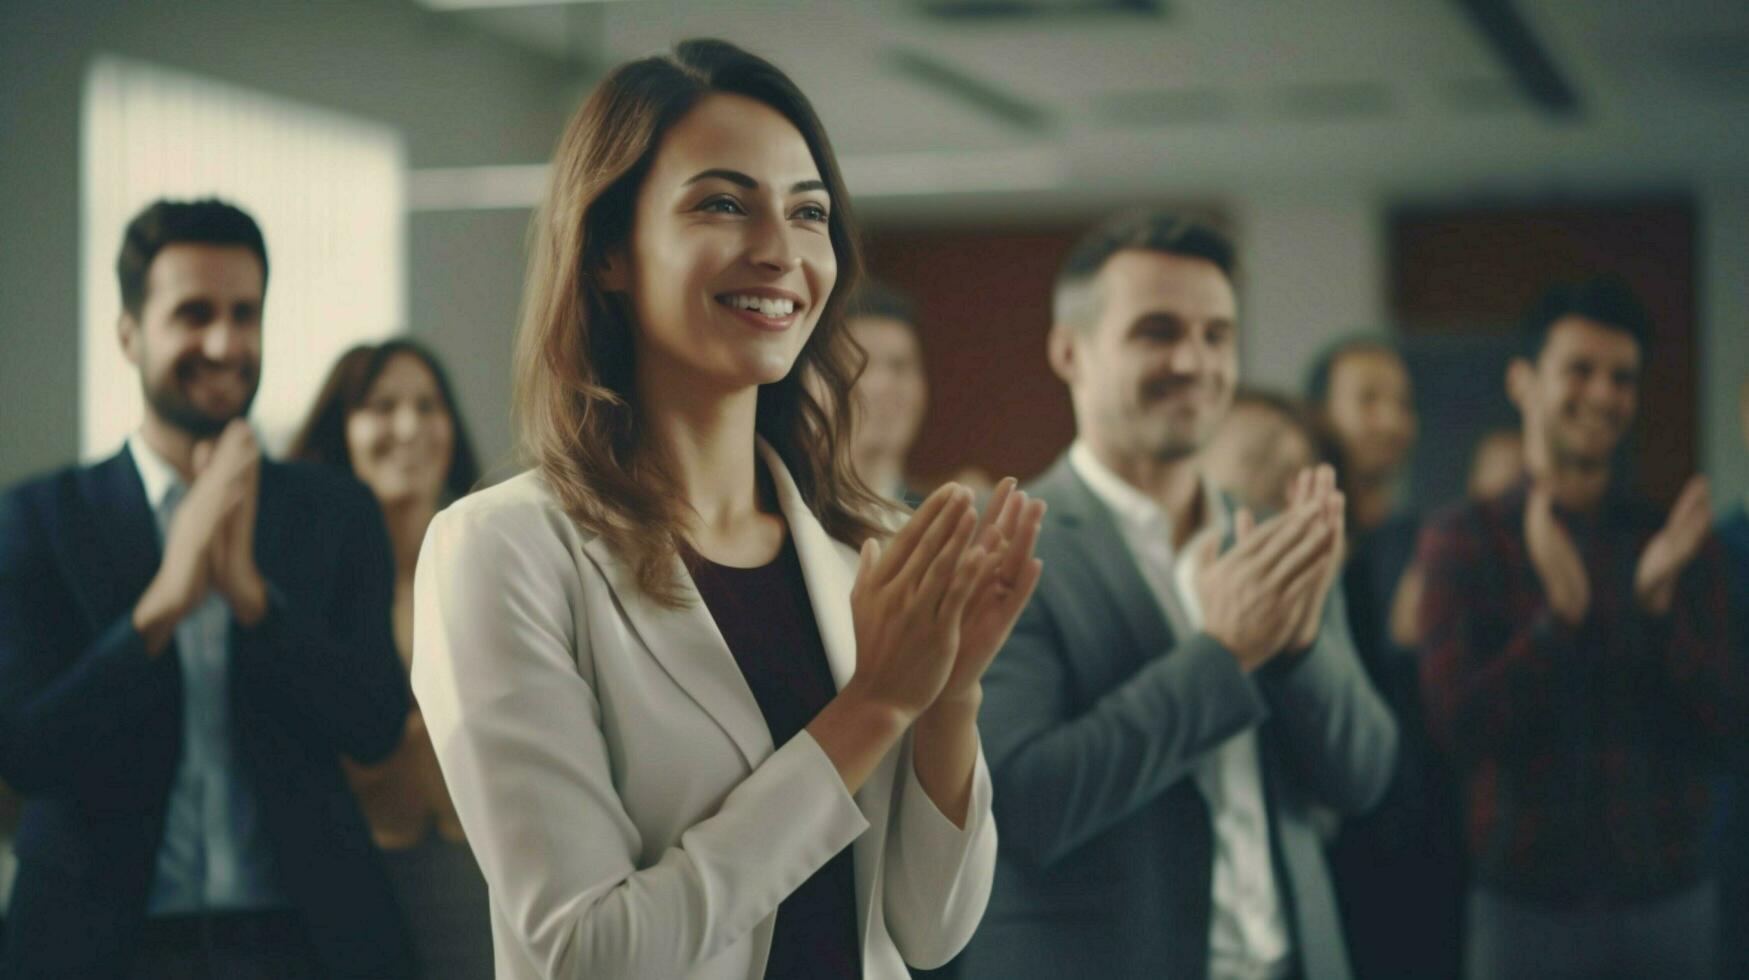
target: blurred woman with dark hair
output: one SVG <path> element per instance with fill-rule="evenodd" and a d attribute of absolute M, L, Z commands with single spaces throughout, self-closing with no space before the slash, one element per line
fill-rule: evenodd
<path fill-rule="evenodd" d="M 432 352 L 412 341 L 397 339 L 353 347 L 336 362 L 290 451 L 289 457 L 326 464 L 353 474 L 373 491 L 383 510 L 395 558 L 393 633 L 404 663 L 411 664 L 414 569 L 427 527 L 439 509 L 466 494 L 479 478 L 478 465 L 444 369 Z M 396 886 L 427 977 L 469 979 L 491 976 L 491 942 L 486 887 L 443 781 L 421 713 L 416 706 L 409 715 L 401 743 L 386 761 L 369 767 L 347 764 L 348 776 Z"/>
<path fill-rule="evenodd" d="M 903 979 L 908 965 L 933 968 L 957 953 L 982 917 L 996 861 L 989 778 L 976 728 L 982 677 L 1039 578 L 1032 550 L 1043 508 L 1004 482 L 980 523 L 967 490 L 950 484 L 931 496 L 896 534 L 887 533 L 895 512 L 857 478 L 849 461 L 849 394 L 860 360 L 842 319 L 860 267 L 849 197 L 823 128 L 807 99 L 775 66 L 722 41 L 694 41 L 610 71 L 570 122 L 554 158 L 548 201 L 536 221 L 517 361 L 515 404 L 532 470 L 453 505 L 432 523 L 418 571 L 413 682 L 461 817 L 490 885 L 497 978 Z M 814 373 L 829 409 L 802 381 Z"/>

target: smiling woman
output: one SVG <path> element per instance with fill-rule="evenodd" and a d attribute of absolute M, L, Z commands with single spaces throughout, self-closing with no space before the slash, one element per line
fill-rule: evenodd
<path fill-rule="evenodd" d="M 858 545 L 874 532 L 880 501 L 852 475 L 847 446 L 789 365 L 814 366 L 836 411 L 847 412 L 849 383 L 861 360 L 842 328 L 841 305 L 860 277 L 861 261 L 847 192 L 823 127 L 805 97 L 773 66 L 717 42 L 689 42 L 672 59 L 654 58 L 622 66 L 579 111 L 562 139 L 532 262 L 517 353 L 517 405 L 525 449 L 570 517 L 632 559 L 641 588 L 666 601 L 678 597 L 667 568 L 686 509 L 655 441 L 635 439 L 634 385 L 688 377 L 714 392 L 751 381 L 761 385 L 757 431 L 796 470 L 795 477 L 830 534 Z M 790 317 L 750 316 L 745 304 L 791 302 Z M 752 326 L 758 333 L 718 332 L 726 320 Z M 681 289 L 648 288 L 672 281 Z"/>
<path fill-rule="evenodd" d="M 440 507 L 466 494 L 479 477 L 477 460 L 446 372 L 434 354 L 414 341 L 396 339 L 352 347 L 334 364 L 287 456 L 329 466 L 358 479 L 370 489 L 382 511 L 396 565 L 391 617 L 395 646 L 404 664 L 411 660 L 414 566 L 429 523 Z M 410 712 L 396 747 L 387 759 L 370 766 L 347 763 L 345 770 L 407 918 L 426 980 L 469 980 L 491 974 L 487 890 L 443 782 L 421 712 Z"/>
<path fill-rule="evenodd" d="M 516 401 L 532 471 L 464 499 L 433 519 L 418 561 L 412 681 L 458 813 L 489 883 L 497 977 L 858 978 L 897 980 L 950 959 L 972 935 L 989 894 L 996 850 L 987 774 L 975 725 L 983 674 L 1036 584 L 1040 566 L 1031 556 L 1043 509 L 1005 481 L 980 521 L 964 488 L 944 486 L 890 539 L 891 510 L 854 476 L 849 460 L 849 387 L 862 361 L 841 320 L 859 265 L 847 194 L 823 129 L 806 99 L 775 66 L 723 42 L 696 41 L 611 71 L 572 121 L 556 154 L 550 198 L 537 222 L 518 356 Z"/>

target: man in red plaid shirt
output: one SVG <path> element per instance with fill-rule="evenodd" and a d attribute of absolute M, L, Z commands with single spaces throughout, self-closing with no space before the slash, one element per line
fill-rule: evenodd
<path fill-rule="evenodd" d="M 1469 901 L 1466 973 L 1473 978 L 1710 977 L 1715 969 L 1716 891 L 1705 849 L 1709 774 L 1722 754 L 1736 705 L 1726 635 L 1727 603 L 1722 555 L 1709 534 L 1710 505 L 1705 480 L 1693 478 L 1669 513 L 1625 498 L 1612 484 L 1612 456 L 1634 416 L 1652 328 L 1643 307 L 1619 279 L 1603 278 L 1554 289 L 1526 322 L 1526 349 L 1508 370 L 1509 393 L 1522 414 L 1530 478 L 1502 499 L 1466 504 L 1430 523 L 1421 539 L 1419 560 L 1425 571 L 1423 684 L 1429 724 L 1460 770 L 1467 807 L 1466 835 L 1474 879 Z"/>

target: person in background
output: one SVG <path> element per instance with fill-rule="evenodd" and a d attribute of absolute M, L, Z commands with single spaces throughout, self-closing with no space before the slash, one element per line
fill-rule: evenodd
<path fill-rule="evenodd" d="M 1418 428 L 1410 376 L 1400 353 L 1390 342 L 1373 336 L 1338 341 L 1315 361 L 1307 380 L 1307 402 L 1315 417 L 1349 503 L 1350 559 L 1343 573 L 1358 649 L 1377 678 L 1380 659 L 1391 642 L 1390 622 L 1413 554 L 1418 517 L 1401 503 L 1401 487 Z"/>
<path fill-rule="evenodd" d="M 1263 514 L 1286 509 L 1293 477 L 1318 463 L 1318 441 L 1313 427 L 1299 407 L 1285 396 L 1258 390 L 1240 390 L 1234 397 L 1233 406 L 1202 453 L 1202 468 L 1215 486 L 1232 494 L 1241 504 Z"/>
<path fill-rule="evenodd" d="M 1349 498 L 1353 537 L 1343 581 L 1356 647 L 1372 681 L 1389 704 L 1402 732 L 1396 770 L 1384 800 L 1372 812 L 1343 824 L 1331 849 L 1331 860 L 1357 976 L 1365 980 L 1406 976 L 1448 978 L 1459 974 L 1463 890 L 1457 804 L 1448 765 L 1428 736 L 1420 690 L 1415 615 L 1422 580 L 1412 561 L 1420 516 L 1402 504 L 1401 488 L 1418 429 L 1411 378 L 1399 350 L 1385 339 L 1363 336 L 1336 343 L 1315 362 L 1307 380 L 1308 395 Z"/>
<path fill-rule="evenodd" d="M 1343 340 L 1331 346 L 1316 359 L 1307 379 L 1307 400 L 1327 438 L 1347 501 L 1349 531 L 1359 537 L 1382 526 L 1399 511 L 1400 484 L 1419 429 L 1409 372 L 1399 350 L 1384 338 L 1363 336 Z"/>
<path fill-rule="evenodd" d="M 1508 492 L 1521 482 L 1525 472 L 1523 435 L 1516 429 L 1498 429 L 1485 434 L 1477 443 L 1472 455 L 1466 486 L 1467 496 L 1472 500 L 1488 500 Z"/>
<path fill-rule="evenodd" d="M 402 978 L 415 973 L 411 944 L 388 878 L 342 770 L 342 757 L 369 764 L 389 755 L 402 731 L 409 700 L 390 625 L 391 557 L 380 510 L 364 488 L 321 467 L 265 459 L 246 418 L 259 384 L 268 253 L 258 225 L 235 206 L 209 201 L 153 203 L 129 222 L 116 264 L 123 306 L 117 339 L 142 382 L 144 423 L 111 458 L 28 482 L 0 498 L 0 776 L 25 797 L 1 978 Z"/>
<path fill-rule="evenodd" d="M 434 354 L 415 342 L 400 339 L 353 347 L 335 363 L 289 452 L 290 458 L 323 464 L 353 476 L 370 488 L 383 512 L 394 557 L 393 626 L 395 644 L 403 665 L 411 665 L 414 570 L 427 527 L 438 511 L 472 490 L 480 471 L 446 373 Z M 390 757 L 375 766 L 348 765 L 348 776 L 385 861 L 413 933 L 425 977 L 464 980 L 492 975 L 492 954 L 487 889 L 446 789 L 418 706 L 409 715 L 399 744 Z"/>
<path fill-rule="evenodd" d="M 1726 980 L 1749 980 L 1749 944 L 1742 941 L 1749 932 L 1749 748 L 1740 737 L 1734 744 L 1722 784 L 1718 825 L 1720 853 L 1720 930 L 1723 973 Z M 1731 579 L 1732 636 L 1736 642 L 1736 663 L 1740 678 L 1749 670 L 1749 497 L 1727 502 L 1716 531 L 1726 553 Z M 1749 378 L 1740 387 L 1740 424 L 1745 450 L 1749 452 Z"/>
<path fill-rule="evenodd" d="M 1046 573 L 987 678 L 981 726 L 988 747 L 1000 833 L 996 880 L 986 921 L 961 961 L 967 980 L 1282 978 L 1341 980 L 1351 975 L 1313 809 L 1360 813 L 1385 792 L 1398 731 L 1354 656 L 1338 594 L 1343 503 L 1329 466 L 1301 472 L 1292 483 L 1288 509 L 1264 521 L 1220 494 L 1208 481 L 1198 457 L 1229 409 L 1238 379 L 1239 330 L 1232 245 L 1219 232 L 1175 216 L 1146 213 L 1121 216 L 1093 231 L 1072 250 L 1056 282 L 1049 362 L 1069 388 L 1077 425 L 1077 441 L 1032 489 L 1051 507 L 1038 547 Z"/>
<path fill-rule="evenodd" d="M 917 437 L 927 409 L 927 380 L 915 318 L 915 307 L 908 298 L 873 280 L 864 282 L 846 310 L 846 329 L 867 358 L 853 389 L 855 423 L 851 430 L 851 458 L 858 474 L 868 486 L 887 497 L 914 508 L 923 498 L 907 482 L 905 471 L 907 457 Z"/>
<path fill-rule="evenodd" d="M 1729 747 L 1742 710 L 1726 637 L 1727 597 L 1722 549 L 1709 539 L 1710 509 L 1706 480 L 1693 477 L 1669 512 L 1629 498 L 1617 484 L 1613 457 L 1635 415 L 1653 328 L 1649 315 L 1622 279 L 1605 277 L 1553 288 L 1525 320 L 1523 350 L 1507 370 L 1508 393 L 1522 415 L 1529 480 L 1501 498 L 1464 503 L 1428 522 L 1417 559 L 1425 570 L 1423 682 L 1429 723 L 1461 775 L 1472 882 L 1467 903 L 1465 975 L 1481 980 L 1565 977 L 1707 977 L 1715 971 L 1717 889 L 1707 843 L 1711 812 L 1709 779 Z"/>

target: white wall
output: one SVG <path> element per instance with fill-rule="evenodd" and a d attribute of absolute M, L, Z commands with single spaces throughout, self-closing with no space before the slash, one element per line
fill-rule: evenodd
<path fill-rule="evenodd" d="M 1718 508 L 1742 506 L 1749 489 L 1749 455 L 1739 409 L 1739 390 L 1749 377 L 1749 183 L 1721 183 L 1704 186 L 1699 194 L 1700 222 L 1698 299 L 1702 318 L 1700 391 L 1702 431 L 1701 457 Z"/>
<path fill-rule="evenodd" d="M 1312 360 L 1337 338 L 1386 329 L 1382 209 L 1375 195 L 1346 187 L 1269 192 L 1231 200 L 1238 239 L 1241 243 L 1241 379 L 1245 384 L 1299 395 Z"/>
<path fill-rule="evenodd" d="M 271 94 L 385 123 L 403 134 L 409 166 L 419 168 L 546 159 L 575 96 L 574 74 L 564 65 L 480 36 L 402 0 L 314 0 L 273 4 L 194 0 L 165 5 L 113 0 L 9 0 L 0 9 L 0 284 L 0 485 L 74 460 L 78 450 L 79 125 L 83 79 L 93 58 L 106 52 L 190 71 Z M 476 439 L 488 459 L 509 447 L 501 413 L 486 422 L 508 387 L 483 381 L 509 375 L 509 341 L 481 331 L 482 321 L 511 322 L 522 272 L 520 234 L 506 235 L 504 214 L 484 213 L 408 222 L 410 333 L 432 342 L 465 379 L 460 397 L 471 421 L 479 405 Z M 420 260 L 437 254 L 464 263 L 469 302 L 449 302 L 459 290 L 455 268 Z"/>

